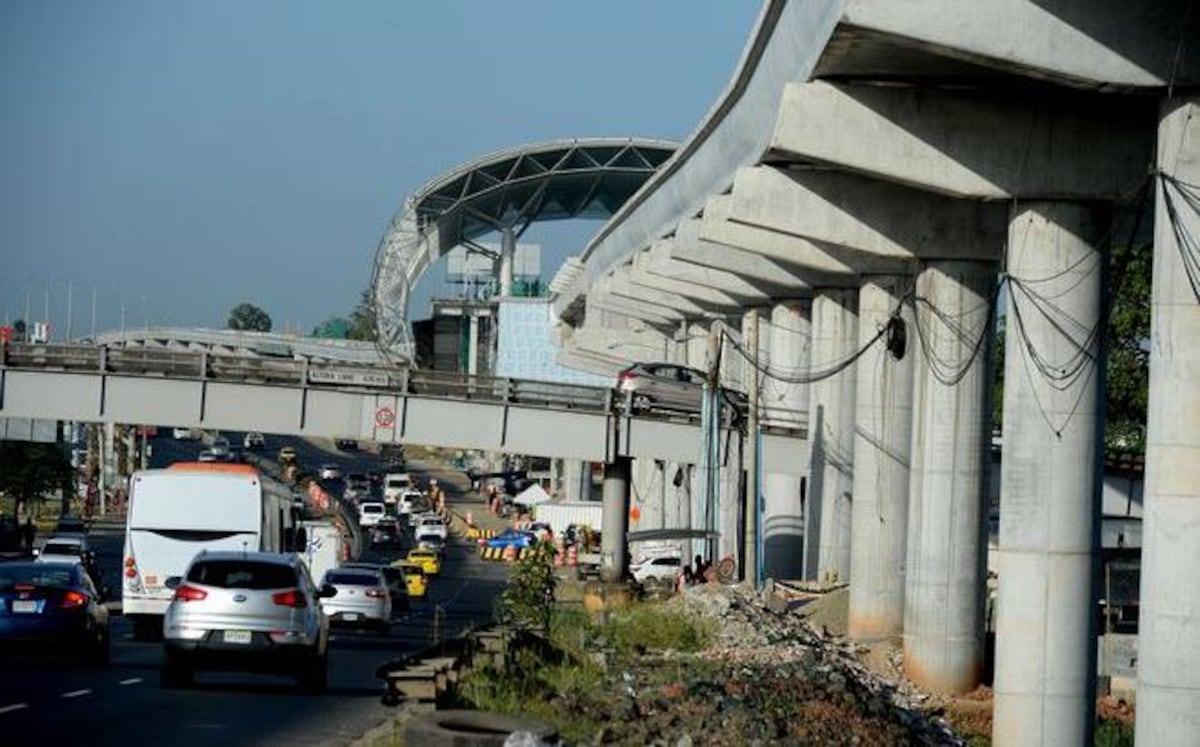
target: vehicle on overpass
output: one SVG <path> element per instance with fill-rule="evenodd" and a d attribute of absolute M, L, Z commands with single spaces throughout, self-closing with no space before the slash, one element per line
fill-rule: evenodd
<path fill-rule="evenodd" d="M 700 370 L 673 363 L 643 363 L 634 364 L 618 372 L 617 387 L 621 392 L 632 392 L 632 408 L 634 413 L 658 410 L 694 414 L 701 413 L 706 375 Z M 748 405 L 745 394 L 727 389 L 720 389 L 730 415 L 740 416 L 746 412 Z"/>
<path fill-rule="evenodd" d="M 171 688 L 190 684 L 197 669 L 228 671 L 273 672 L 295 676 L 304 690 L 319 692 L 326 689 L 329 623 L 321 609 L 321 599 L 334 595 L 334 589 L 316 589 L 304 564 L 295 554 L 217 551 L 199 553 L 182 574 L 169 577 L 164 584 L 174 592 L 164 619 L 163 684 Z"/>
<path fill-rule="evenodd" d="M 295 510 L 290 492 L 251 466 L 220 463 L 178 463 L 168 468 L 136 472 L 131 479 L 122 569 L 123 614 L 133 622 L 136 639 L 151 640 L 161 631 L 162 618 L 174 595 L 165 583 L 170 576 L 181 576 L 196 555 L 203 551 L 291 552 L 295 550 Z"/>
<path fill-rule="evenodd" d="M 15 561 L 0 563 L 0 647 L 18 649 L 22 652 L 43 647 L 47 654 L 77 656 L 89 664 L 100 665 L 107 663 L 109 655 L 109 614 L 86 569 L 80 563 Z"/>

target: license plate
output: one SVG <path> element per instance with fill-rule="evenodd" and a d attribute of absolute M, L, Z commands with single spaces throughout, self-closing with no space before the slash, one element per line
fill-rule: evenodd
<path fill-rule="evenodd" d="M 157 576 L 153 575 L 148 575 L 144 578 L 146 587 L 155 587 L 159 586 L 159 580 Z"/>
<path fill-rule="evenodd" d="M 14 613 L 38 613 L 39 601 L 35 600 L 13 600 L 12 605 L 12 609 Z"/>
<path fill-rule="evenodd" d="M 225 630 L 223 637 L 223 642 L 231 644 L 250 644 L 252 637 L 251 631 L 233 630 Z"/>
<path fill-rule="evenodd" d="M 343 616 L 344 620 L 349 621 L 357 621 L 360 616 L 356 613 L 345 613 Z"/>

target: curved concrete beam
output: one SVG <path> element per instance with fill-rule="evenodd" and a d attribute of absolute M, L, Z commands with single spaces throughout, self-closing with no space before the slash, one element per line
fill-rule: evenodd
<path fill-rule="evenodd" d="M 735 181 L 731 219 L 737 222 L 838 245 L 894 259 L 952 259 L 999 260 L 1007 235 L 1007 204 L 983 203 L 956 199 L 840 172 L 810 169 L 782 169 L 764 166 L 740 170 Z"/>
<path fill-rule="evenodd" d="M 743 250 L 819 273 L 829 278 L 831 286 L 856 284 L 858 274 L 905 274 L 915 271 L 915 263 L 905 258 L 886 258 L 825 242 L 820 242 L 759 227 L 731 221 L 733 199 L 731 195 L 718 195 L 709 199 L 700 223 L 699 236 L 702 240 Z M 841 283 L 832 280 L 836 275 L 844 278 Z"/>
<path fill-rule="evenodd" d="M 1155 99 L 1114 102 L 1061 94 L 1053 100 L 1030 94 L 948 92 L 943 90 L 816 82 L 787 84 L 771 145 L 771 161 L 785 158 L 836 165 L 847 170 L 958 197 L 992 199 L 1126 200 L 1133 198 L 1143 185 L 1154 148 Z"/>

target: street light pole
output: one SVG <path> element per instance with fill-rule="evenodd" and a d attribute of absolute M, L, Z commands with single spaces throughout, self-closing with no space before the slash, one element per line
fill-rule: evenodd
<path fill-rule="evenodd" d="M 748 452 L 746 462 L 747 478 L 744 502 L 744 525 L 743 580 L 748 581 L 757 589 L 758 550 L 759 476 L 758 472 L 759 456 L 758 451 L 760 370 L 759 339 L 759 312 L 757 308 L 747 310 L 747 334 L 745 358 L 750 365 L 747 434 Z"/>

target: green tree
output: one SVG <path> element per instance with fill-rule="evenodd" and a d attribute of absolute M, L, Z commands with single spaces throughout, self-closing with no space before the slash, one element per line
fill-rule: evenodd
<path fill-rule="evenodd" d="M 12 323 L 14 341 L 22 342 L 26 341 L 27 326 L 24 319 L 17 319 Z"/>
<path fill-rule="evenodd" d="M 234 307 L 230 313 L 228 321 L 228 329 L 264 332 L 270 332 L 272 328 L 272 321 L 269 315 L 262 309 L 248 302 L 243 302 Z"/>
<path fill-rule="evenodd" d="M 27 505 L 42 498 L 45 493 L 55 491 L 73 478 L 74 473 L 66 456 L 59 445 L 16 441 L 0 441 L 0 491 L 19 501 L 25 501 Z"/>
<path fill-rule="evenodd" d="M 1153 246 L 1150 242 L 1113 247 L 1111 261 L 1111 289 L 1114 294 L 1107 336 L 1106 446 L 1111 449 L 1139 452 L 1144 450 L 1145 426 L 1148 401 L 1151 278 Z"/>
<path fill-rule="evenodd" d="M 373 342 L 377 340 L 376 313 L 374 299 L 370 288 L 361 292 L 359 303 L 352 312 L 349 322 L 348 339 Z"/>

